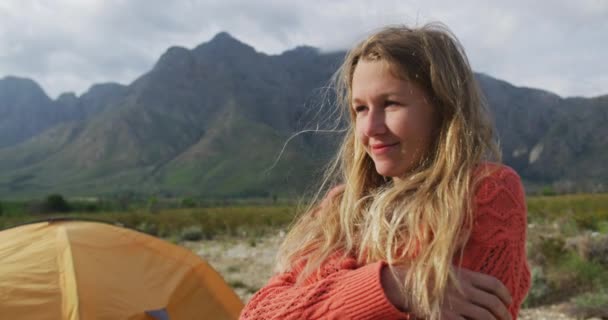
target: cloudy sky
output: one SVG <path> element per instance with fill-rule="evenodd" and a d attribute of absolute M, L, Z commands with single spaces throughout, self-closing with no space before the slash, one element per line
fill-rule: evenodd
<path fill-rule="evenodd" d="M 348 48 L 371 31 L 384 25 L 397 23 L 419 25 L 431 21 L 441 21 L 451 28 L 464 45 L 474 70 L 508 81 L 515 85 L 542 88 L 564 96 L 579 96 L 592 97 L 608 93 L 608 0 L 542 0 L 534 1 L 516 0 L 504 1 L 464 0 L 456 1 L 424 0 L 418 1 L 396 0 L 183 0 L 170 1 L 149 0 L 0 0 L 0 78 L 9 75 L 31 78 L 38 82 L 53 99 L 66 90 L 82 95 L 93 83 L 108 82 L 129 83 L 152 67 L 160 55 L 169 47 L 175 45 L 191 48 L 210 39 L 219 31 L 227 31 L 240 40 L 267 54 L 278 54 L 296 46 L 306 44 L 328 51 Z"/>

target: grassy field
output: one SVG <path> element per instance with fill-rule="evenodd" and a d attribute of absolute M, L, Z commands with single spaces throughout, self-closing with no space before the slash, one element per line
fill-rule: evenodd
<path fill-rule="evenodd" d="M 592 314 L 605 311 L 608 304 L 608 194 L 571 195 L 528 198 L 528 258 L 533 274 L 533 286 L 525 303 L 527 307 L 571 301 L 578 314 Z M 186 203 L 189 208 L 172 208 L 156 200 L 141 203 L 123 210 L 109 210 L 110 205 L 91 206 L 85 202 L 71 203 L 72 211 L 61 213 L 55 213 L 42 210 L 40 202 L 34 205 L 23 202 L 3 202 L 0 218 L 0 229 L 32 221 L 61 216 L 82 219 L 92 219 L 116 223 L 176 242 L 214 239 L 235 238 L 247 239 L 254 245 L 259 238 L 287 228 L 297 213 L 294 205 L 246 205 L 242 204 L 229 206 L 197 207 L 192 203 Z"/>
<path fill-rule="evenodd" d="M 577 233 L 582 230 L 596 231 L 606 233 L 608 233 L 608 194 L 577 194 L 575 195 L 549 196 L 539 197 L 529 197 L 527 202 L 528 206 L 528 217 L 529 223 L 553 223 L 566 224 L 570 231 Z"/>
<path fill-rule="evenodd" d="M 533 284 L 526 301 L 526 306 L 533 306 L 564 301 L 573 301 L 573 312 L 582 317 L 603 315 L 608 318 L 608 194 L 582 194 L 544 197 L 528 197 L 528 259 L 532 268 Z"/>
<path fill-rule="evenodd" d="M 263 235 L 270 231 L 287 226 L 293 219 L 295 212 L 294 206 L 247 206 L 200 208 L 168 209 L 152 212 L 148 209 L 134 209 L 127 211 L 89 212 L 43 213 L 35 214 L 6 214 L 0 217 L 0 229 L 34 221 L 63 217 L 78 219 L 96 220 L 114 223 L 160 237 L 179 240 L 183 237 L 190 238 L 210 239 L 218 237 L 255 237 Z"/>

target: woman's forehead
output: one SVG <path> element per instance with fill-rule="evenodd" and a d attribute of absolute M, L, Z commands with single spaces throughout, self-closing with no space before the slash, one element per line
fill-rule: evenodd
<path fill-rule="evenodd" d="M 377 61 L 361 61 L 357 66 L 353 75 L 353 79 L 351 87 L 353 101 L 358 100 L 371 95 L 375 96 L 406 95 L 411 94 L 415 91 L 413 82 L 407 78 L 396 75 L 391 65 L 385 62 Z"/>

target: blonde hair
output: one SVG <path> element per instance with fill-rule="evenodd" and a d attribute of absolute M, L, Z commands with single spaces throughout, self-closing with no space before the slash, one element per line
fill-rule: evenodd
<path fill-rule="evenodd" d="M 403 283 L 405 296 L 414 314 L 438 320 L 441 305 L 447 285 L 451 282 L 457 285 L 451 266 L 469 237 L 472 220 L 472 191 L 478 179 L 473 174 L 477 165 L 486 160 L 499 161 L 500 156 L 486 105 L 462 47 L 445 25 L 429 24 L 419 28 L 410 28 L 403 26 L 388 27 L 370 36 L 351 50 L 333 79 L 338 95 L 338 104 L 350 118 L 348 129 L 336 158 L 329 167 L 314 199 L 289 232 L 279 251 L 278 272 L 288 271 L 295 264 L 306 265 L 298 281 L 316 272 L 328 257 L 337 252 L 347 256 L 355 256 L 361 264 L 384 260 L 390 265 L 406 265 L 408 271 Z M 360 60 L 382 61 L 388 63 L 394 73 L 417 84 L 424 89 L 439 117 L 437 135 L 428 153 L 415 169 L 404 179 L 397 181 L 386 179 L 377 173 L 372 160 L 355 136 L 353 111 L 350 105 L 353 73 Z M 320 191 L 344 182 L 344 189 L 320 205 Z"/>

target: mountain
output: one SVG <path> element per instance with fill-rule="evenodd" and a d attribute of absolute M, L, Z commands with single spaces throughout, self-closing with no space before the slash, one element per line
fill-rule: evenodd
<path fill-rule="evenodd" d="M 62 94 L 53 102 L 33 80 L 8 77 L 0 80 L 0 197 L 31 197 L 56 192 L 72 195 L 95 195 L 125 192 L 151 193 L 167 195 L 200 195 L 212 197 L 238 197 L 279 195 L 295 196 L 311 184 L 335 149 L 340 133 L 301 134 L 285 143 L 295 132 L 318 125 L 327 126 L 324 107 L 331 103 L 331 92 L 324 88 L 344 57 L 345 52 L 323 53 L 313 47 L 301 46 L 277 55 L 265 55 L 224 32 L 193 49 L 172 46 L 159 59 L 152 69 L 127 86 L 111 83 L 95 85 L 79 97 L 71 93 Z M 531 188 L 553 185 L 562 188 L 594 190 L 604 188 L 608 173 L 601 164 L 608 160 L 606 134 L 602 119 L 607 121 L 608 103 L 606 96 L 592 99 L 566 98 L 541 90 L 518 87 L 479 73 L 478 78 L 494 113 L 505 161 L 517 169 Z"/>
<path fill-rule="evenodd" d="M 606 124 L 608 120 L 608 95 L 591 99 L 575 98 L 562 99 L 560 114 L 546 131 L 539 138 L 531 150 L 538 150 L 537 160 L 522 170 L 522 174 L 532 180 L 537 180 L 554 183 L 557 188 L 566 191 L 592 191 L 599 192 L 608 190 L 608 168 L 605 164 L 608 159 L 608 128 Z"/>
<path fill-rule="evenodd" d="M 124 91 L 124 86 L 116 84 L 103 84 L 95 85 L 79 98 L 73 93 L 65 93 L 59 96 L 56 101 L 52 101 L 37 83 L 29 79 L 8 76 L 0 80 L 0 148 L 17 145 L 37 135 L 54 126 L 68 121 L 84 119 L 98 113 L 106 106 L 119 99 Z"/>
<path fill-rule="evenodd" d="M 608 117 L 608 95 L 592 98 L 562 98 L 550 92 L 528 88 L 519 88 L 500 80 L 479 73 L 478 79 L 494 116 L 503 155 L 503 161 L 516 169 L 531 191 L 543 186 L 551 186 L 561 192 L 600 192 L 608 189 L 608 169 L 604 164 L 608 159 L 608 128 L 604 124 Z"/>
<path fill-rule="evenodd" d="M 326 82 L 333 69 L 327 63 L 338 61 L 331 55 L 311 55 L 303 59 L 311 66 L 320 65 L 304 79 L 294 75 L 294 66 L 286 65 L 279 57 L 263 55 L 225 33 L 191 50 L 174 46 L 164 53 L 151 71 L 143 75 L 123 90 L 114 90 L 114 98 L 101 103 L 98 99 L 86 99 L 90 94 L 77 98 L 71 95 L 60 95 L 57 103 L 80 114 L 16 146 L 0 149 L 0 194 L 11 195 L 40 195 L 54 191 L 72 194 L 91 194 L 119 192 L 123 190 L 220 196 L 240 196 L 267 195 L 271 193 L 296 194 L 319 166 L 319 159 L 323 157 L 311 143 L 314 139 L 297 138 L 288 145 L 276 166 L 272 167 L 285 141 L 306 112 L 306 106 L 302 103 L 313 90 Z M 83 110 L 97 110 L 92 117 L 82 117 Z"/>
<path fill-rule="evenodd" d="M 62 120 L 61 111 L 56 108 L 51 101 L 38 84 L 31 80 L 22 78 L 12 77 L 0 78 L 0 148 L 17 144 L 33 136 L 58 123 Z"/>

